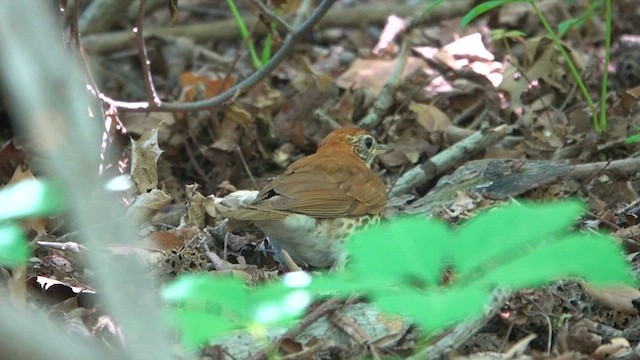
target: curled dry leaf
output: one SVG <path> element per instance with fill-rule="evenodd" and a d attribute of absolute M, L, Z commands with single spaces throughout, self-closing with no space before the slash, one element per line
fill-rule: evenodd
<path fill-rule="evenodd" d="M 167 231 L 157 231 L 150 234 L 146 237 L 141 240 L 141 244 L 147 247 L 151 250 L 155 250 L 164 251 L 175 249 L 183 245 L 183 241 L 173 232 Z"/>
<path fill-rule="evenodd" d="M 190 102 L 200 100 L 211 98 L 228 89 L 234 84 L 235 80 L 233 76 L 225 77 L 225 75 L 221 73 L 203 73 L 185 72 L 180 76 L 179 81 L 182 90 L 181 99 L 186 102 Z"/>
<path fill-rule="evenodd" d="M 137 224 L 141 224 L 149 220 L 160 210 L 171 203 L 172 199 L 169 194 L 161 190 L 154 189 L 149 192 L 138 195 L 131 206 L 127 210 L 127 216 Z"/>
<path fill-rule="evenodd" d="M 628 340 L 624 338 L 615 338 L 611 340 L 611 344 L 604 344 L 598 347 L 592 355 L 593 359 L 600 360 L 606 359 L 623 358 L 617 355 L 625 351 L 629 351 L 631 347 Z"/>
<path fill-rule="evenodd" d="M 16 168 L 23 164 L 27 162 L 26 155 L 23 150 L 15 146 L 14 142 L 11 140 L 6 143 L 0 150 L 0 182 L 4 183 L 8 183 L 10 179 Z"/>
<path fill-rule="evenodd" d="M 212 195 L 206 198 L 213 200 L 214 208 L 212 209 L 210 205 L 205 207 L 209 216 L 215 217 L 225 213 L 247 207 L 251 203 L 255 200 L 258 193 L 256 190 L 239 190 L 228 195 L 223 198 L 218 198 Z"/>
<path fill-rule="evenodd" d="M 201 193 L 197 191 L 198 185 L 195 184 L 186 186 L 187 202 L 187 211 L 184 223 L 191 226 L 195 226 L 200 229 L 204 228 L 205 223 L 206 203 L 206 199 Z"/>
<path fill-rule="evenodd" d="M 582 283 L 581 285 L 587 294 L 593 297 L 595 300 L 603 305 L 620 312 L 631 315 L 638 315 L 638 306 L 640 299 L 640 291 L 634 288 L 624 285 L 616 286 L 612 286 L 604 288 L 598 288 L 586 283 Z"/>
<path fill-rule="evenodd" d="M 156 128 L 144 132 L 138 140 L 132 140 L 132 162 L 131 175 L 139 191 L 143 193 L 156 188 L 158 183 L 157 166 L 157 162 L 162 152 L 158 144 L 158 129 Z"/>
<path fill-rule="evenodd" d="M 356 59 L 352 63 L 349 69 L 336 79 L 336 83 L 343 88 L 358 87 L 368 88 L 377 96 L 380 92 L 382 88 L 390 79 L 395 68 L 397 60 L 369 60 Z M 415 57 L 409 57 L 403 73 L 403 78 L 417 70 L 426 68 L 427 64 L 422 59 Z"/>

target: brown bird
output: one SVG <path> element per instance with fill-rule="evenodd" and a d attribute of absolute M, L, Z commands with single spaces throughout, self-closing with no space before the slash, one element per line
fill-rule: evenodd
<path fill-rule="evenodd" d="M 393 150 L 387 145 L 378 143 L 366 130 L 355 128 L 341 128 L 330 133 L 320 144 L 316 152 L 292 163 L 284 172 L 269 183 L 256 195 L 255 199 L 242 208 L 220 215 L 226 217 L 254 222 L 267 236 L 276 247 L 286 250 L 296 262 L 316 267 L 328 267 L 339 261 L 344 261 L 340 247 L 345 238 L 355 231 L 379 222 L 380 215 L 386 204 L 386 189 L 382 180 L 370 167 L 376 156 Z"/>

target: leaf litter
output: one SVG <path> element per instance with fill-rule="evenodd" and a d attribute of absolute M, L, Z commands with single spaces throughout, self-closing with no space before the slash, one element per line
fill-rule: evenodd
<path fill-rule="evenodd" d="M 627 141 L 639 131 L 640 47 L 624 37 L 638 39 L 632 16 L 623 12 L 632 2 L 621 1 L 618 25 L 621 36 L 615 38 L 611 69 L 602 69 L 602 22 L 593 17 L 589 27 L 571 29 L 562 41 L 592 93 L 597 93 L 602 71 L 612 72 L 607 108 L 608 128 L 601 136 L 595 133 L 590 114 L 562 57 L 546 37 L 530 7 L 515 3 L 480 18 L 463 30 L 455 27 L 459 18 L 418 26 L 405 35 L 414 45 L 390 110 L 372 130 L 380 141 L 393 145 L 396 151 L 382 156 L 374 166 L 390 187 L 406 169 L 419 165 L 480 129 L 506 124 L 510 134 L 484 150 L 458 161 L 435 179 L 411 189 L 411 193 L 390 198 L 387 218 L 415 212 L 457 223 L 512 197 L 546 201 L 575 195 L 586 200 L 592 213 L 575 225 L 588 231 L 612 232 L 628 250 L 630 263 L 637 267 L 640 247 L 635 229 L 639 224 L 637 165 L 616 162 L 633 157 L 639 149 L 637 143 Z M 219 108 L 198 112 L 136 114 L 123 112 L 118 116 L 134 145 L 125 148 L 126 162 L 109 164 L 111 169 L 124 168 L 138 188 L 123 195 L 128 214 L 140 227 L 140 242 L 126 249 L 111 249 L 109 256 L 135 256 L 150 264 L 150 271 L 164 280 L 183 272 L 204 271 L 233 272 L 253 283 L 265 282 L 278 274 L 274 251 L 252 224 L 218 222 L 213 216 L 213 195 L 220 198 L 239 189 L 257 190 L 294 160 L 313 152 L 326 133 L 339 126 L 355 125 L 371 108 L 393 72 L 400 43 L 387 39 L 378 57 L 372 51 L 382 32 L 382 23 L 364 27 L 337 27 L 318 30 L 263 82 Z M 562 281 L 539 290 L 521 291 L 513 295 L 498 313 L 464 343 L 456 344 L 455 354 L 463 358 L 486 356 L 521 358 L 589 358 L 620 357 L 637 347 L 637 289 L 596 289 L 571 281 Z M 23 278 L 42 305 L 65 312 L 65 322 L 116 345 L 118 326 L 92 302 L 81 301 L 79 295 L 93 292 L 90 264 L 83 264 L 71 249 L 75 235 L 65 228 L 65 215 L 51 219 L 35 219 L 23 225 L 29 239 L 35 241 L 35 256 Z M 227 40 L 197 48 L 193 42 L 182 43 L 178 62 L 175 56 L 177 38 L 157 42 L 165 68 L 155 73 L 164 85 L 161 91 L 163 98 L 193 102 L 212 97 L 252 71 L 241 41 Z M 108 64 L 104 87 L 111 97 L 130 100 L 144 98 L 142 76 L 129 70 L 137 59 L 130 56 L 103 55 Z M 5 144 L 0 152 L 0 176 L 6 184 L 18 168 L 40 175 L 37 159 L 38 144 L 22 143 L 3 132 Z M 581 8 L 562 2 L 540 1 L 553 25 L 565 19 L 560 14 L 578 14 Z M 571 165 L 601 163 L 597 170 L 578 177 Z M 388 344 L 390 352 L 414 350 L 417 343 L 396 341 Z M 497 37 L 497 30 L 516 27 L 532 36 Z M 326 344 L 315 353 L 346 351 L 338 345 Z M 237 57 L 236 69 L 228 76 L 229 59 Z M 395 331 L 410 338 L 411 330 L 400 325 Z M 310 340 L 295 351 L 313 346 Z M 221 54 L 213 62 L 211 53 Z M 56 241 L 68 247 L 52 246 Z M 10 275 L 3 272 L 5 284 Z"/>

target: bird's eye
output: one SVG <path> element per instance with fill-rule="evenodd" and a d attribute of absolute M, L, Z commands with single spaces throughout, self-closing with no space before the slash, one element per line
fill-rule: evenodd
<path fill-rule="evenodd" d="M 374 144 L 374 139 L 370 136 L 365 136 L 363 139 L 363 143 L 367 150 L 371 150 Z"/>

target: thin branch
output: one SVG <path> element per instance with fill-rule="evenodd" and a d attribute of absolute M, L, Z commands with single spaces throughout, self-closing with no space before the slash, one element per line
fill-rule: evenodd
<path fill-rule="evenodd" d="M 486 129 L 478 131 L 431 158 L 424 163 L 414 167 L 402 175 L 390 192 L 390 197 L 398 196 L 407 193 L 420 186 L 447 170 L 462 160 L 494 144 L 505 136 L 508 131 L 508 126 L 501 125 L 492 129 Z"/>
<path fill-rule="evenodd" d="M 326 301 L 304 317 L 294 329 L 288 331 L 277 340 L 272 343 L 279 344 L 286 339 L 291 339 L 298 335 L 308 327 L 322 317 L 332 313 L 339 308 L 342 304 L 338 299 L 331 299 Z M 267 352 L 263 350 L 252 355 L 247 359 L 254 360 L 258 360 L 267 359 Z"/>
<path fill-rule="evenodd" d="M 249 0 L 255 6 L 270 20 L 277 22 L 281 26 L 287 30 L 287 32 L 291 32 L 294 30 L 287 22 L 272 11 L 259 0 Z"/>
<path fill-rule="evenodd" d="M 137 45 L 139 49 L 139 53 L 142 71 L 144 76 L 144 80 L 147 97 L 147 102 L 150 104 L 154 103 L 157 107 L 161 105 L 161 101 L 157 94 L 154 84 L 150 68 L 150 62 L 147 51 L 143 33 L 144 13 L 144 8 L 146 0 L 140 0 L 138 14 L 134 31 Z"/>
<path fill-rule="evenodd" d="M 402 41 L 401 48 L 392 76 L 384 86 L 374 105 L 366 116 L 358 122 L 358 126 L 368 129 L 375 128 L 382 120 L 394 103 L 400 81 L 408 60 L 411 48 L 409 39 L 405 36 Z"/>
<path fill-rule="evenodd" d="M 188 103 L 155 103 L 151 102 L 143 103 L 109 102 L 110 99 L 103 97 L 102 99 L 108 102 L 112 105 L 131 111 L 156 111 L 175 112 L 203 110 L 215 107 L 233 98 L 238 94 L 247 90 L 259 82 L 271 73 L 294 50 L 294 46 L 297 42 L 312 26 L 316 24 L 329 9 L 337 0 L 323 0 L 307 19 L 297 28 L 287 36 L 282 46 L 274 55 L 270 61 L 261 68 L 245 79 L 224 92 L 210 99 Z"/>
<path fill-rule="evenodd" d="M 251 180 L 255 188 L 255 189 L 259 190 L 258 184 L 257 183 L 247 163 L 239 146 L 236 145 L 235 148 L 239 156 L 241 161 L 244 168 Z"/>
<path fill-rule="evenodd" d="M 420 12 L 425 8 L 424 4 L 420 3 L 413 5 L 396 5 L 385 3 L 374 5 L 368 3 L 362 6 L 344 7 L 330 11 L 326 14 L 316 26 L 321 29 L 334 28 L 360 28 L 365 25 L 373 25 L 384 24 L 390 13 L 402 17 L 408 17 Z M 235 19 L 217 21 L 204 23 L 192 23 L 167 27 L 147 27 L 146 32 L 147 36 L 186 37 L 198 42 L 223 41 L 230 41 L 239 38 L 239 31 L 235 23 Z M 105 53 L 117 51 L 128 48 L 133 36 L 132 32 L 119 30 L 100 34 L 94 34 L 82 37 L 83 46 L 91 53 Z M 443 20 L 461 16 L 468 12 L 474 4 L 474 0 L 458 0 L 445 2 L 420 18 L 419 22 L 423 24 L 434 24 Z M 253 16 L 247 16 L 242 19 L 248 26 L 259 21 Z M 313 0 L 304 0 L 297 13 L 306 14 L 304 7 L 306 3 L 313 3 Z M 269 31 L 266 27 L 260 26 L 257 35 L 262 35 Z M 295 19 L 289 22 L 295 28 L 299 27 Z M 147 0 L 147 13 L 149 10 L 149 4 L 151 0 Z"/>

